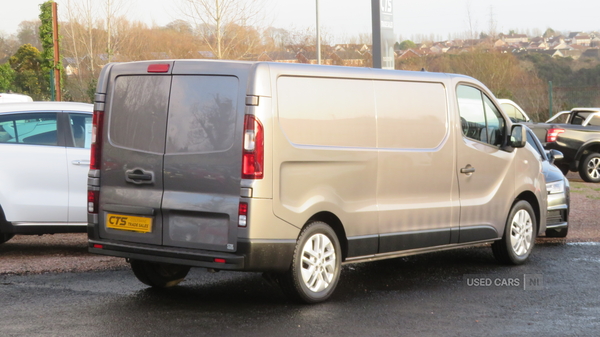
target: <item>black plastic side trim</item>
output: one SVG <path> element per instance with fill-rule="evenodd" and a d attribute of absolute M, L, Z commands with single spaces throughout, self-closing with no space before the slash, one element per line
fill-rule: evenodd
<path fill-rule="evenodd" d="M 488 226 L 479 226 L 475 227 L 460 228 L 459 243 L 464 243 L 478 241 L 498 239 L 500 236 L 494 227 Z"/>
<path fill-rule="evenodd" d="M 371 235 L 373 236 L 349 237 L 348 240 L 348 253 L 347 257 L 352 257 L 370 255 L 378 253 L 379 243 L 379 235 Z"/>
<path fill-rule="evenodd" d="M 450 243 L 450 229 L 442 229 L 440 230 L 432 230 L 419 232 L 401 233 L 388 234 L 380 236 L 380 244 L 379 253 L 383 253 L 436 246 L 447 245 Z"/>

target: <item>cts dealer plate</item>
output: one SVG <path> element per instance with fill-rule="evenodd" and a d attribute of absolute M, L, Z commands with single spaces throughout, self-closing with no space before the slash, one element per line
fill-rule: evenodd
<path fill-rule="evenodd" d="M 113 229 L 133 231 L 143 233 L 147 233 L 151 232 L 152 228 L 152 218 L 148 217 L 141 217 L 124 215 L 108 213 L 106 219 L 106 226 Z"/>

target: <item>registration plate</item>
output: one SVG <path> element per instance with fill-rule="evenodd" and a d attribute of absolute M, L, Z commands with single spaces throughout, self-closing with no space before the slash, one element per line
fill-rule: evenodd
<path fill-rule="evenodd" d="M 106 226 L 113 229 L 133 231 L 135 232 L 146 233 L 151 232 L 152 228 L 152 218 L 148 217 L 143 217 L 114 214 L 108 213 L 106 219 Z"/>

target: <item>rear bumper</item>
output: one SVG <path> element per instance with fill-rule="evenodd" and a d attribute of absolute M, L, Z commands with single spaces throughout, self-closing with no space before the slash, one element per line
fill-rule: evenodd
<path fill-rule="evenodd" d="M 107 240 L 95 240 L 89 239 L 88 248 L 91 253 L 155 262 L 226 270 L 283 272 L 289 269 L 296 243 L 294 240 L 268 240 L 238 241 L 237 253 L 227 253 L 204 250 L 151 245 Z"/>

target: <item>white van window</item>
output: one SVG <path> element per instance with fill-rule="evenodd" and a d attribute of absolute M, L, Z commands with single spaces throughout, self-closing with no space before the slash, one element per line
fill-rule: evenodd
<path fill-rule="evenodd" d="M 479 90 L 473 87 L 461 85 L 457 88 L 457 92 L 460 116 L 463 133 L 466 137 L 492 145 L 498 146 L 502 143 L 504 136 L 505 122 L 501 114 L 488 97 Z"/>
<path fill-rule="evenodd" d="M 284 133 L 292 143 L 306 145 L 353 147 L 376 147 L 373 82 L 369 80 L 291 77 L 281 76 L 277 82 L 278 96 L 277 100 L 279 115 L 279 122 Z"/>
<path fill-rule="evenodd" d="M 225 151 L 233 145 L 234 137 L 238 90 L 238 78 L 230 76 L 174 76 L 172 85 L 168 121 L 166 153 L 201 153 Z"/>
<path fill-rule="evenodd" d="M 112 94 L 113 94 L 108 134 L 110 142 L 115 146 L 153 153 L 164 153 L 165 139 L 165 129 L 169 91 L 171 82 L 171 76 L 120 76 L 116 79 Z"/>
<path fill-rule="evenodd" d="M 409 149 L 432 149 L 437 147 L 441 144 L 447 133 L 447 127 L 448 113 L 445 88 L 441 83 L 426 83 L 410 82 L 374 81 L 375 87 L 377 111 L 377 124 L 378 148 Z"/>

